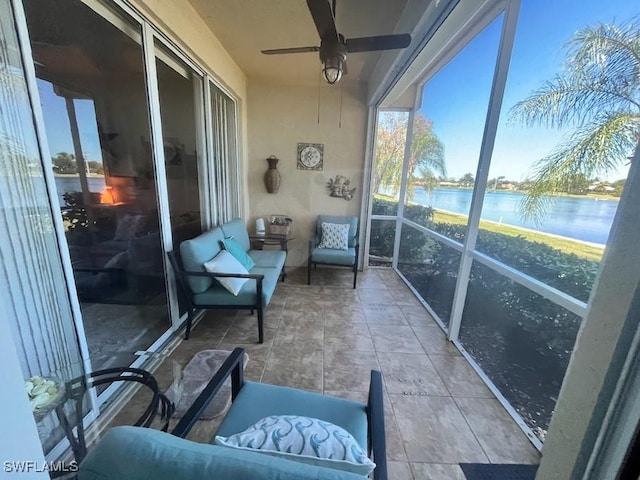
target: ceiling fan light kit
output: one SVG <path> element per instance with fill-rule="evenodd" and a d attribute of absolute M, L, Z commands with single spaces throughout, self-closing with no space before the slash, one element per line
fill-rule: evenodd
<path fill-rule="evenodd" d="M 320 48 L 316 46 L 263 50 L 262 53 L 267 55 L 318 52 L 323 66 L 322 72 L 328 84 L 336 84 L 347 72 L 346 61 L 347 53 L 378 51 L 405 48 L 411 43 L 411 36 L 407 34 L 400 34 L 365 37 L 345 40 L 344 36 L 338 33 L 335 24 L 335 0 L 333 0 L 333 9 L 327 0 L 307 0 L 307 5 L 321 40 Z"/>
<path fill-rule="evenodd" d="M 331 44 L 325 45 L 325 42 L 322 42 L 320 50 L 320 58 L 323 65 L 323 74 L 326 80 L 329 84 L 333 84 L 337 82 L 341 79 L 346 67 L 346 50 L 343 44 Z"/>

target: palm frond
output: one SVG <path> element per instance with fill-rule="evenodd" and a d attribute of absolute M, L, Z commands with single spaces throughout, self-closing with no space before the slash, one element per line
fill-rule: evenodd
<path fill-rule="evenodd" d="M 572 125 L 579 126 L 586 124 L 599 112 L 622 110 L 640 112 L 640 103 L 635 99 L 620 92 L 620 88 L 610 85 L 606 85 L 596 80 L 591 83 L 576 83 L 575 79 L 559 76 L 552 81 L 546 82 L 544 86 L 525 99 L 515 104 L 509 112 L 509 122 L 519 121 L 530 127 L 540 125 L 551 128 L 561 128 Z"/>
<path fill-rule="evenodd" d="M 564 73 L 547 82 L 529 96 L 512 107 L 509 114 L 509 122 L 521 122 L 528 126 L 541 125 L 553 128 L 560 128 L 572 125 L 579 127 L 592 121 L 595 116 L 603 112 L 625 111 L 640 112 L 640 16 L 621 26 L 599 24 L 594 27 L 588 27 L 576 33 L 566 45 L 567 57 Z"/>
<path fill-rule="evenodd" d="M 531 172 L 532 183 L 521 203 L 520 208 L 522 217 L 540 224 L 552 204 L 552 200 L 548 195 L 565 187 L 570 179 L 582 175 L 587 178 L 608 172 L 624 163 L 637 142 L 640 129 L 640 115 L 635 115 L 624 112 L 618 112 L 614 114 L 603 114 L 596 118 L 594 122 L 576 131 L 567 142 L 559 147 L 548 156 L 537 162 Z"/>
<path fill-rule="evenodd" d="M 623 77 L 633 81 L 638 72 L 638 65 L 640 65 L 640 17 L 636 17 L 623 25 L 601 24 L 578 31 L 566 45 L 570 65 L 578 71 L 587 71 L 593 74 L 598 73 L 608 77 Z"/>

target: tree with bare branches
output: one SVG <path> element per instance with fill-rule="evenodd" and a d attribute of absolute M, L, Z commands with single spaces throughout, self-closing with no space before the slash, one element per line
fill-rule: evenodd
<path fill-rule="evenodd" d="M 380 193 L 381 189 L 386 188 L 396 195 L 400 187 L 405 150 L 405 143 L 407 132 L 407 115 L 403 112 L 382 112 L 379 118 L 376 143 L 375 163 L 372 179 L 374 193 Z M 444 147 L 433 131 L 432 122 L 420 114 L 415 116 L 408 169 L 409 189 L 411 195 L 411 186 L 417 181 L 421 182 L 427 187 L 432 186 L 436 175 L 446 176 L 446 170 L 444 155 Z"/>

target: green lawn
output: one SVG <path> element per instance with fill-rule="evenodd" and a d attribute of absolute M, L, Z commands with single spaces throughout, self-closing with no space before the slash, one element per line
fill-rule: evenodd
<path fill-rule="evenodd" d="M 494 222 L 480 220 L 480 228 L 484 230 L 515 237 L 522 237 L 529 241 L 542 243 L 550 246 L 565 253 L 572 253 L 581 258 L 597 261 L 600 261 L 603 253 L 603 248 L 593 246 L 569 239 L 559 238 L 539 232 L 535 232 L 507 225 L 500 225 Z M 463 215 L 446 212 L 442 212 L 435 210 L 433 221 L 439 223 L 446 223 L 466 225 L 467 221 L 467 217 Z"/>

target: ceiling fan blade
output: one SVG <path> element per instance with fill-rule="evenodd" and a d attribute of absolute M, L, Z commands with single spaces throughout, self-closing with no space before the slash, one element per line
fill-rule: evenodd
<path fill-rule="evenodd" d="M 411 42 L 411 36 L 408 34 L 395 34 L 393 35 L 387 35 L 355 38 L 346 40 L 345 44 L 347 52 L 353 53 L 356 52 L 363 52 L 385 50 L 399 49 L 407 47 Z"/>
<path fill-rule="evenodd" d="M 336 29 L 334 16 L 329 3 L 328 0 L 307 0 L 307 4 L 317 29 L 319 35 L 322 40 L 329 39 L 338 39 L 338 34 Z"/>
<path fill-rule="evenodd" d="M 301 53 L 318 52 L 320 49 L 320 47 L 314 46 L 309 46 L 307 47 L 294 47 L 290 48 L 274 49 L 263 50 L 260 52 L 267 55 L 290 54 Z"/>

